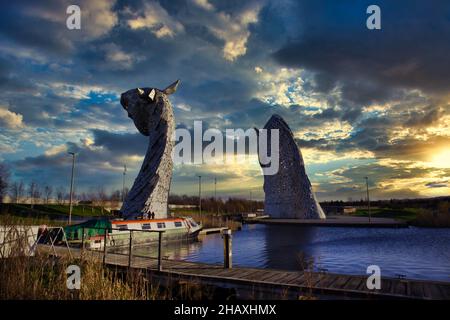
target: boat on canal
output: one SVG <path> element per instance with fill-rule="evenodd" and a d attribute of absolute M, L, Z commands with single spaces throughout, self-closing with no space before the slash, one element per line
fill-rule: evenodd
<path fill-rule="evenodd" d="M 133 246 L 138 245 L 145 245 L 159 242 L 159 233 L 163 232 L 162 241 L 167 242 L 196 240 L 200 231 L 202 230 L 202 225 L 196 222 L 190 217 L 181 217 L 179 218 L 147 219 L 127 220 L 119 220 L 93 219 L 74 225 L 66 226 L 64 229 L 67 242 L 71 245 L 80 245 L 83 243 L 85 248 L 95 250 L 100 250 L 104 247 L 106 238 L 106 246 L 118 248 L 129 246 L 131 234 Z"/>

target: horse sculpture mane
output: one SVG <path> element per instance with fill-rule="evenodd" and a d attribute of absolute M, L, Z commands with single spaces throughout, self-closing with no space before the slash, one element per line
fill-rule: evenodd
<path fill-rule="evenodd" d="M 149 214 L 154 213 L 156 218 L 166 218 L 168 210 L 168 198 L 171 182 L 173 165 L 172 158 L 173 141 L 172 138 L 175 128 L 175 124 L 172 106 L 168 98 L 169 95 L 175 92 L 179 83 L 179 79 L 164 90 L 160 90 L 155 88 L 138 88 L 129 90 L 121 94 L 121 103 L 124 109 L 128 112 L 128 116 L 133 120 L 136 127 L 141 134 L 149 137 L 149 143 L 145 157 L 139 173 L 125 199 L 120 211 L 125 219 L 134 219 L 143 214 Z"/>

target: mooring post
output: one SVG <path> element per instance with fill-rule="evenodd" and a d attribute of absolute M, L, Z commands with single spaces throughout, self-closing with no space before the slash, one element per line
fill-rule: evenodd
<path fill-rule="evenodd" d="M 128 265 L 129 269 L 131 267 L 132 251 L 132 232 L 134 231 L 130 230 L 129 243 L 129 258 Z"/>
<path fill-rule="evenodd" d="M 82 231 L 82 235 L 81 250 L 80 257 L 82 260 L 84 249 L 84 237 L 85 229 L 83 226 Z"/>
<path fill-rule="evenodd" d="M 160 231 L 158 235 L 158 271 L 162 271 L 162 236 L 163 232 Z"/>
<path fill-rule="evenodd" d="M 107 247 L 107 235 L 108 229 L 106 228 L 105 227 L 104 240 L 103 257 L 103 265 L 107 264 L 106 263 L 106 259 Z"/>
<path fill-rule="evenodd" d="M 222 231 L 222 235 L 224 240 L 224 268 L 231 269 L 232 267 L 232 236 L 231 229 L 226 229 Z"/>

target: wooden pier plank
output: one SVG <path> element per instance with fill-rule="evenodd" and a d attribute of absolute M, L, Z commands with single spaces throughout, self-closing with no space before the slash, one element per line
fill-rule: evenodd
<path fill-rule="evenodd" d="M 237 267 L 226 269 L 221 265 L 217 265 L 184 261 L 168 260 L 164 259 L 162 263 L 162 271 L 156 274 L 172 277 L 190 277 L 197 278 L 201 281 L 216 281 L 217 283 L 231 281 L 245 285 L 251 285 L 255 286 L 264 285 L 271 286 L 275 289 L 289 290 L 295 288 L 303 290 L 308 289 L 324 294 L 343 295 L 341 296 L 355 295 L 362 297 L 396 297 L 420 299 L 450 299 L 450 283 L 429 281 L 417 281 L 404 279 L 382 278 L 382 285 L 380 290 L 369 290 L 366 285 L 367 278 L 363 276 L 358 276 L 308 272 L 303 272 Z M 158 260 L 154 258 L 148 258 L 141 256 L 132 256 L 132 268 L 150 270 L 157 273 Z M 108 253 L 105 261 L 108 265 L 124 267 L 128 267 L 128 256 L 123 254 Z M 69 256 L 67 248 L 56 247 L 54 251 L 47 246 L 39 245 L 39 249 L 51 255 Z M 103 262 L 103 252 L 83 251 L 83 258 L 92 257 Z M 80 258 L 81 250 L 72 248 L 70 253 L 71 257 Z"/>

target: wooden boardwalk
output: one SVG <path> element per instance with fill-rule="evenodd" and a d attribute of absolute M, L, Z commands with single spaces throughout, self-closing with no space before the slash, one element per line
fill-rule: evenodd
<path fill-rule="evenodd" d="M 222 265 L 209 264 L 170 260 L 163 260 L 162 271 L 158 271 L 157 264 L 157 259 L 139 256 L 132 256 L 130 267 L 147 271 L 153 276 L 164 279 L 180 279 L 197 280 L 202 283 L 220 287 L 251 291 L 257 291 L 269 293 L 279 292 L 291 297 L 305 296 L 309 293 L 314 296 L 338 299 L 354 298 L 361 299 L 425 299 L 450 300 L 450 282 L 425 281 L 388 278 L 381 278 L 381 290 L 369 290 L 366 286 L 367 277 L 326 273 L 316 273 L 237 267 L 230 269 L 224 269 Z M 129 259 L 128 255 L 108 253 L 105 260 L 106 265 L 122 268 L 128 268 Z M 56 254 L 63 257 L 68 255 L 68 249 L 64 247 L 55 247 Z M 39 245 L 39 249 L 54 255 L 53 249 L 46 245 Z M 71 248 L 71 255 L 76 258 L 80 257 L 80 249 Z M 84 253 L 96 256 L 101 260 L 102 252 L 89 251 Z"/>

